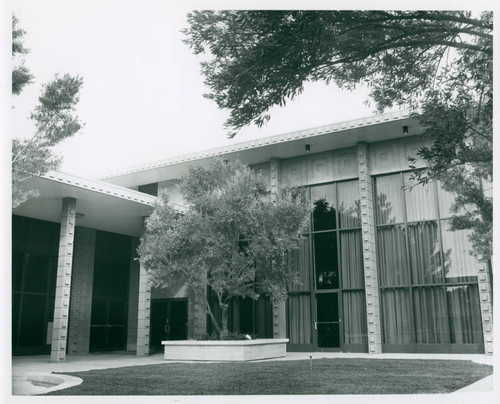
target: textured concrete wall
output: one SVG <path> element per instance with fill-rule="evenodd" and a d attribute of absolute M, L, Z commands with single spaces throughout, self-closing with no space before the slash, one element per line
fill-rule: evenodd
<path fill-rule="evenodd" d="M 54 316 L 51 351 L 51 362 L 65 361 L 66 354 L 68 331 L 68 322 L 70 297 L 74 238 L 76 214 L 76 199 L 72 198 L 64 198 L 62 206 L 58 261 L 57 275 L 54 312 Z"/>
<path fill-rule="evenodd" d="M 94 267 L 94 261 L 96 230 L 82 227 L 77 227 L 75 231 L 75 240 L 71 292 L 70 318 L 69 325 L 68 354 L 85 354 L 89 353 L 90 332 L 92 300 L 92 294 Z"/>

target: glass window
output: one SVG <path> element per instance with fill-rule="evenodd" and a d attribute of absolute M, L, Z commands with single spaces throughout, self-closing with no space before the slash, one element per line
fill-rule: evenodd
<path fill-rule="evenodd" d="M 311 200 L 313 204 L 313 219 L 314 231 L 328 230 L 336 228 L 335 186 L 336 184 L 328 184 L 326 185 L 314 186 L 310 188 L 311 192 Z"/>
<path fill-rule="evenodd" d="M 24 347 L 45 345 L 45 340 L 46 336 L 45 331 L 45 311 L 46 295 L 37 295 L 25 294 L 22 301 L 21 318 L 21 323 L 19 333 L 19 345 Z"/>
<path fill-rule="evenodd" d="M 451 343 L 483 343 L 482 329 L 479 296 L 477 285 L 465 285 L 461 286 L 446 287 L 446 291 L 448 299 L 448 303 Z"/>
<path fill-rule="evenodd" d="M 437 218 L 437 212 L 434 191 L 434 184 L 430 183 L 425 185 L 421 184 L 416 184 L 410 180 L 411 174 L 404 174 L 404 179 L 406 188 L 405 191 L 405 195 L 407 218 L 408 222 L 423 220 L 431 220 Z"/>
<path fill-rule="evenodd" d="M 12 283 L 13 291 L 21 291 L 22 285 L 23 268 L 24 266 L 25 254 L 21 252 L 12 252 Z"/>
<path fill-rule="evenodd" d="M 445 220 L 441 222 L 444 267 L 445 275 L 445 279 L 447 283 L 469 282 L 477 282 L 477 264 L 476 260 L 470 253 L 472 248 L 468 237 L 471 231 L 465 230 L 461 230 L 451 231 L 449 222 Z"/>
<path fill-rule="evenodd" d="M 362 249 L 362 239 L 360 230 L 340 231 L 340 247 L 341 261 L 342 283 L 342 287 L 347 289 L 364 288 L 363 256 Z"/>
<path fill-rule="evenodd" d="M 403 208 L 403 194 L 400 174 L 385 176 L 376 179 L 376 208 L 377 224 L 383 224 L 400 223 L 404 221 Z"/>
<path fill-rule="evenodd" d="M 367 325 L 366 316 L 365 295 L 364 291 L 349 291 L 343 293 L 344 329 L 344 342 L 347 344 L 367 344 Z"/>
<path fill-rule="evenodd" d="M 293 284 L 289 285 L 289 291 L 303 291 L 311 289 L 310 272 L 311 263 L 309 237 L 310 236 L 306 235 L 298 242 L 299 248 L 292 251 L 294 270 L 295 270 L 300 282 L 299 284 Z"/>
<path fill-rule="evenodd" d="M 337 237 L 336 232 L 314 234 L 315 269 L 316 267 L 316 289 L 336 289 L 339 287 L 338 268 Z"/>
<path fill-rule="evenodd" d="M 353 181 L 349 182 L 338 183 L 338 204 L 340 228 L 352 228 L 361 227 L 360 199 L 359 182 L 357 181 Z"/>
<path fill-rule="evenodd" d="M 442 287 L 436 287 L 414 288 L 413 291 L 414 309 L 415 315 L 416 341 L 418 343 L 429 344 L 448 343 L 446 303 L 444 291 Z"/>
<path fill-rule="evenodd" d="M 308 344 L 312 343 L 311 326 L 311 313 L 310 294 L 300 294 L 298 295 L 289 295 L 288 300 L 288 314 L 289 338 L 291 344 Z"/>
<path fill-rule="evenodd" d="M 407 228 L 408 234 L 408 241 L 410 262 L 413 284 L 434 284 L 443 282 L 442 273 L 442 268 L 440 256 L 438 223 L 433 221 L 409 224 Z"/>
<path fill-rule="evenodd" d="M 377 246 L 378 264 L 381 286 L 406 286 L 410 284 L 410 280 L 408 266 L 406 259 L 405 231 L 402 225 L 385 226 L 378 229 L 377 234 Z"/>
<path fill-rule="evenodd" d="M 442 218 L 447 218 L 452 216 L 451 207 L 455 200 L 456 195 L 447 191 L 443 189 L 440 182 L 438 180 L 437 184 L 437 188 L 438 204 L 440 216 Z"/>
<path fill-rule="evenodd" d="M 28 264 L 25 272 L 24 287 L 24 291 L 29 292 L 38 292 L 42 293 L 46 291 L 49 271 L 49 255 L 31 253 L 28 258 Z"/>
<path fill-rule="evenodd" d="M 381 291 L 381 298 L 383 309 L 383 317 L 382 330 L 383 342 L 389 344 L 408 344 L 413 342 L 413 332 L 411 307 L 408 288 L 399 288 L 395 289 L 385 289 Z"/>

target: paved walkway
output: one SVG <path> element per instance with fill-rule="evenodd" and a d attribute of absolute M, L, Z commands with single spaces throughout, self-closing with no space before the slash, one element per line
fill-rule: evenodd
<path fill-rule="evenodd" d="M 82 380 L 78 378 L 54 373 L 85 371 L 89 370 L 158 364 L 167 365 L 173 361 L 164 362 L 162 353 L 155 354 L 148 357 L 137 357 L 132 354 L 118 353 L 114 354 L 68 355 L 65 362 L 51 363 L 49 356 L 16 357 L 12 359 L 12 395 L 35 395 L 65 388 L 80 384 Z M 326 358 L 359 358 L 382 359 L 415 359 L 470 360 L 474 362 L 493 365 L 493 357 L 485 355 L 422 354 L 382 354 L 378 355 L 368 354 L 314 352 L 310 353 L 299 353 L 291 352 L 284 358 L 279 358 L 271 360 L 307 360 L 311 355 L 313 359 Z M 490 376 L 454 393 L 493 393 L 493 376 Z"/>

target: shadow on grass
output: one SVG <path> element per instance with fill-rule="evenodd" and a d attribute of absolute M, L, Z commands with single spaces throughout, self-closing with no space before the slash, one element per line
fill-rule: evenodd
<path fill-rule="evenodd" d="M 491 374 L 492 366 L 457 360 L 409 360 L 381 359 L 336 359 L 314 359 L 311 371 L 309 361 L 288 361 L 220 363 L 170 363 L 78 372 L 66 374 L 83 378 L 81 385 L 50 393 L 50 395 L 271 395 L 356 394 L 424 394 L 449 393 L 469 385 Z"/>

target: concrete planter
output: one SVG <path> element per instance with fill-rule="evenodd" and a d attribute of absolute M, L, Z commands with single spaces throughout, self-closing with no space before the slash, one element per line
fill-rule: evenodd
<path fill-rule="evenodd" d="M 226 341 L 199 341 L 195 340 L 179 341 L 163 341 L 164 349 L 164 360 L 171 360 L 202 361 L 248 361 L 272 358 L 282 357 L 286 356 L 286 344 L 289 339 L 264 339 L 248 340 Z"/>

